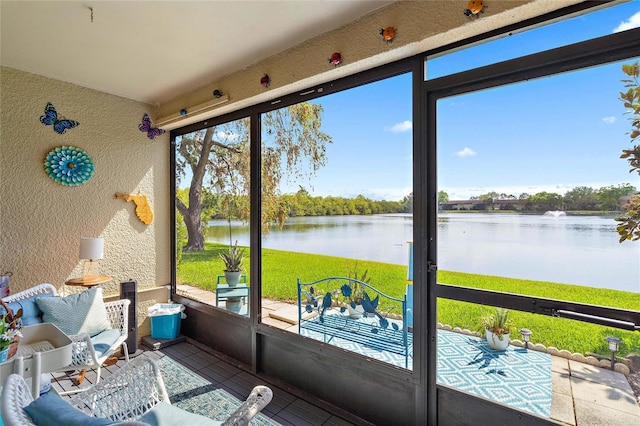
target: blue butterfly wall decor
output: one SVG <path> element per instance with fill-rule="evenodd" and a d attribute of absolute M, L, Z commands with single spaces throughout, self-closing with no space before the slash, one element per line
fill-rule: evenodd
<path fill-rule="evenodd" d="M 148 139 L 153 139 L 157 136 L 164 134 L 166 130 L 151 127 L 151 121 L 148 114 L 144 113 L 142 120 L 142 123 L 138 125 L 139 130 L 143 132 L 147 132 Z"/>
<path fill-rule="evenodd" d="M 51 102 L 48 102 L 45 108 L 44 115 L 40 117 L 40 121 L 46 126 L 53 125 L 54 131 L 59 134 L 63 134 L 68 129 L 74 128 L 80 124 L 79 122 L 72 120 L 68 120 L 63 117 L 59 118 L 54 106 L 53 106 Z"/>

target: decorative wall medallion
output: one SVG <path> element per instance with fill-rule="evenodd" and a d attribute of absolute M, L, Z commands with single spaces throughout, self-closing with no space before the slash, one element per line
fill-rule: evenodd
<path fill-rule="evenodd" d="M 61 184 L 67 186 L 77 186 L 86 183 L 92 176 L 95 169 L 94 162 L 86 152 L 78 148 L 62 146 L 54 149 L 48 153 L 44 162 L 45 170 L 52 179 Z"/>

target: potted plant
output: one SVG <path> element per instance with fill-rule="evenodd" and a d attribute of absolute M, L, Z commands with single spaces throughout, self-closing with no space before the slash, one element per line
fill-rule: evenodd
<path fill-rule="evenodd" d="M 235 245 L 229 247 L 228 252 L 219 253 L 225 265 L 224 273 L 226 281 L 229 287 L 234 287 L 238 284 L 243 268 L 244 249 L 239 248 L 236 239 Z"/>
<path fill-rule="evenodd" d="M 509 317 L 509 311 L 503 308 L 495 308 L 495 311 L 493 315 L 488 315 L 481 318 L 481 322 L 484 329 L 488 345 L 491 349 L 501 351 L 506 349 L 509 344 L 510 333 L 513 325 Z"/>
<path fill-rule="evenodd" d="M 364 287 L 359 281 L 369 284 L 371 280 L 367 275 L 368 270 L 365 271 L 360 278 L 358 278 L 357 263 L 352 274 L 349 270 L 348 275 L 349 280 L 347 284 L 342 285 L 340 291 L 342 298 L 343 307 L 346 308 L 349 313 L 350 318 L 355 319 L 360 319 L 363 315 L 363 311 L 361 307 L 361 302 L 364 296 Z"/>
<path fill-rule="evenodd" d="M 13 314 L 11 310 L 4 301 L 0 299 L 0 303 L 2 306 L 4 312 L 1 316 L 0 325 L 0 363 L 5 362 L 14 356 L 17 351 L 18 343 L 22 335 L 22 324 L 21 320 L 22 314 L 22 308 L 20 308 L 16 314 Z"/>

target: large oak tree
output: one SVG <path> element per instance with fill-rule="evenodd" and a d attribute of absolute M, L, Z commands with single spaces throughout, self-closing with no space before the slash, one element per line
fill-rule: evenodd
<path fill-rule="evenodd" d="M 187 203 L 176 198 L 177 209 L 182 215 L 187 229 L 188 239 L 184 250 L 192 252 L 204 250 L 203 217 L 203 188 L 233 203 L 233 212 L 239 219 L 247 221 L 249 217 L 250 123 L 246 118 L 200 130 L 176 139 L 176 170 L 178 182 L 190 178 Z M 280 194 L 280 184 L 286 179 L 290 182 L 299 182 L 304 179 L 310 179 L 320 167 L 324 166 L 326 161 L 326 145 L 331 142 L 330 137 L 321 130 L 322 106 L 305 102 L 262 114 L 262 124 L 261 169 L 262 223 L 265 230 L 273 223 L 282 224 L 289 211 Z"/>

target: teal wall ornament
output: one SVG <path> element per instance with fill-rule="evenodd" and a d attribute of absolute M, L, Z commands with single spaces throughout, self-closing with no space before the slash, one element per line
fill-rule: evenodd
<path fill-rule="evenodd" d="M 77 186 L 86 183 L 93 175 L 95 168 L 94 163 L 90 156 L 84 151 L 78 148 L 62 146 L 56 148 L 49 152 L 45 160 L 44 164 L 46 172 L 52 179 L 61 184 L 67 186 Z"/>

